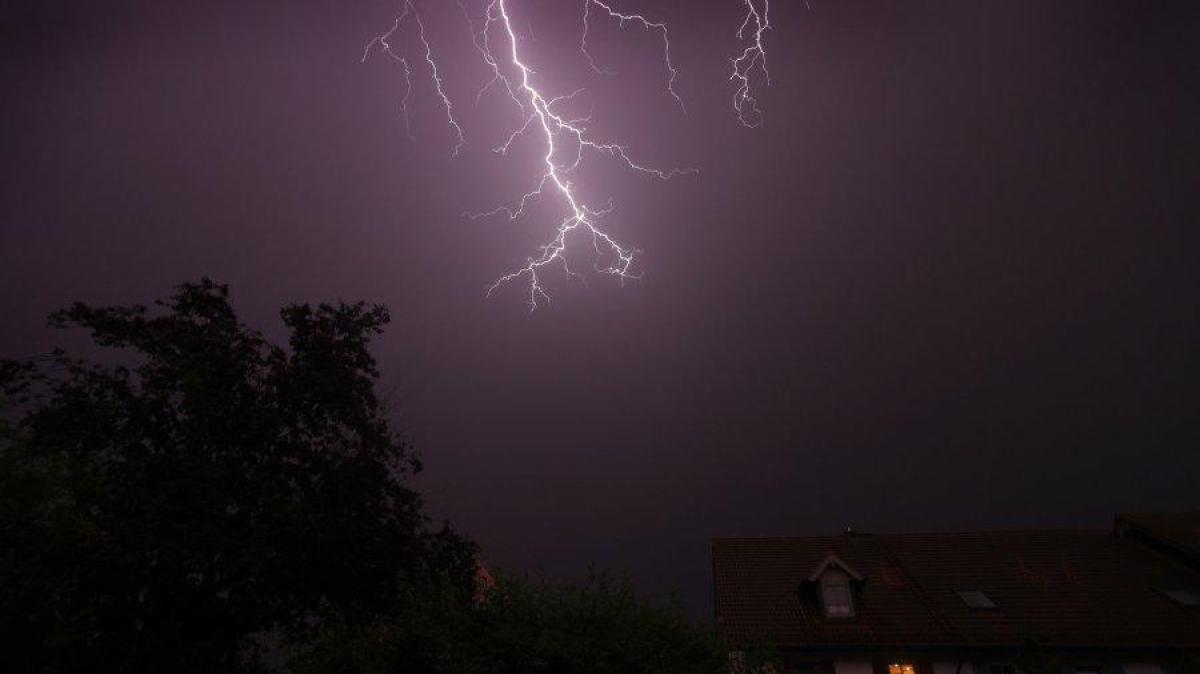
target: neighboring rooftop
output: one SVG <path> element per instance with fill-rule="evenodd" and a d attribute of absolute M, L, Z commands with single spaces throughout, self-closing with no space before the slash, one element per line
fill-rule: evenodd
<path fill-rule="evenodd" d="M 1175 514 L 1157 513 L 1123 513 L 1116 516 L 1115 529 L 1119 535 L 1131 535 L 1176 555 L 1193 564 L 1200 565 L 1200 512 Z"/>
<path fill-rule="evenodd" d="M 715 539 L 712 544 L 715 602 L 718 630 L 735 644 L 769 644 L 783 649 L 806 646 L 1021 645 L 1033 634 L 1045 645 L 1121 647 L 1200 647 L 1200 610 L 1174 598 L 1180 593 L 1200 593 L 1200 571 L 1187 560 L 1146 544 L 1146 536 L 1115 535 L 1113 530 L 1032 530 L 892 535 L 847 534 L 827 537 Z M 863 576 L 855 588 L 856 616 L 850 620 L 829 620 L 806 588 L 811 576 L 832 555 Z M 1196 545 L 1185 536 L 1200 514 L 1135 516 L 1142 525 L 1164 533 L 1174 545 Z M 995 606 L 989 609 L 979 595 Z"/>

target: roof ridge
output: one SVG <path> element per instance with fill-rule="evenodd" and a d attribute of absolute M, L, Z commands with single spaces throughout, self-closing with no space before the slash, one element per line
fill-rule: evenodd
<path fill-rule="evenodd" d="M 873 535 L 890 537 L 905 536 L 946 536 L 992 534 L 1024 534 L 1045 533 L 1049 534 L 1070 532 L 1075 533 L 1096 533 L 1111 534 L 1111 528 L 1077 527 L 1061 527 L 1057 528 L 1011 528 L 981 529 L 962 531 L 929 531 L 882 533 Z"/>
<path fill-rule="evenodd" d="M 879 533 L 871 532 L 855 532 L 851 534 L 840 533 L 836 534 L 788 536 L 712 536 L 709 542 L 780 541 L 834 540 L 848 538 L 878 538 L 885 537 L 892 538 L 908 536 L 954 536 L 1004 534 L 1042 534 L 1073 533 L 1090 533 L 1111 534 L 1111 528 L 1060 527 L 1062 528 L 1014 528 L 982 529 L 962 531 L 927 531 Z"/>
<path fill-rule="evenodd" d="M 713 537 L 709 540 L 714 543 L 718 542 L 741 541 L 765 541 L 788 540 L 806 540 L 837 539 L 842 538 L 845 534 L 835 534 L 831 535 L 795 536 L 773 536 Z"/>

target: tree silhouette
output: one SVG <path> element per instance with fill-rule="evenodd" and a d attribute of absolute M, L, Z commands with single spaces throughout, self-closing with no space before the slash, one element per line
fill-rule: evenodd
<path fill-rule="evenodd" d="M 476 604 L 457 601 L 453 590 L 425 594 L 367 628 L 334 625 L 316 640 L 313 647 L 293 664 L 300 674 L 427 672 L 431 674 L 648 674 L 666 672 L 677 674 L 726 674 L 729 670 L 728 649 L 709 631 L 693 628 L 678 605 L 654 603 L 636 593 L 627 575 L 592 569 L 582 582 L 553 581 L 540 574 L 525 576 L 500 574 L 491 590 Z"/>
<path fill-rule="evenodd" d="M 0 370 L 8 411 L 21 417 L 0 429 L 0 625 L 9 645 L 5 658 L 34 671 L 232 671 L 258 668 L 264 647 L 283 640 L 301 642 L 336 617 L 340 624 L 367 624 L 416 585 L 471 587 L 476 548 L 447 527 L 431 529 L 420 496 L 405 483 L 421 466 L 413 450 L 392 432 L 373 389 L 379 372 L 367 346 L 390 320 L 384 307 L 355 304 L 290 305 L 280 312 L 291 337 L 286 347 L 275 346 L 237 320 L 226 287 L 205 279 L 152 306 L 94 307 L 79 303 L 51 317 L 53 326 L 86 328 L 95 343 L 118 353 L 105 364 L 76 360 L 59 351 L 44 362 L 5 362 Z"/>

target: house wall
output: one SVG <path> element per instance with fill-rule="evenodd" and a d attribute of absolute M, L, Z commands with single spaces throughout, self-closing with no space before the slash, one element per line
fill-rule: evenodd
<path fill-rule="evenodd" d="M 924 674 L 987 674 L 987 664 L 993 661 L 980 662 L 949 660 L 935 660 L 931 662 L 919 663 L 918 673 Z M 846 657 L 835 659 L 829 668 L 820 670 L 832 674 L 880 674 L 881 670 L 885 673 L 887 667 L 865 657 Z M 1103 665 L 1105 674 L 1174 674 L 1158 664 L 1147 661 L 1119 663 L 1103 658 L 1086 660 L 1090 663 Z M 1063 663 L 1063 674 L 1075 674 L 1074 666 L 1083 663 L 1074 661 L 1078 658 L 1067 658 Z M 995 663 L 1014 662 L 1012 657 L 997 657 Z"/>
<path fill-rule="evenodd" d="M 835 674 L 874 674 L 874 667 L 872 662 L 868 660 L 836 660 L 834 664 Z"/>
<path fill-rule="evenodd" d="M 974 669 L 973 664 L 969 662 L 947 661 L 934 661 L 932 664 L 933 674 L 974 674 Z"/>
<path fill-rule="evenodd" d="M 1138 662 L 1121 662 L 1109 656 L 1081 656 L 1073 654 L 1060 657 L 1061 674 L 1076 674 L 1083 669 L 1099 666 L 1103 674 L 1172 674 L 1159 664 L 1144 661 Z M 985 661 L 966 662 L 961 674 L 973 674 L 976 670 L 980 674 L 988 674 L 988 665 L 1005 663 L 1015 664 L 1015 657 L 999 657 Z M 954 664 L 935 663 L 933 674 L 954 674 Z"/>
<path fill-rule="evenodd" d="M 876 664 L 871 660 L 839 659 L 834 662 L 834 674 L 879 674 Z M 962 662 L 960 667 L 959 661 L 934 661 L 932 665 L 932 674 L 974 674 L 974 669 L 971 662 Z M 1124 674 L 1162 674 L 1162 672 L 1127 672 Z"/>
<path fill-rule="evenodd" d="M 1124 674 L 1163 674 L 1163 668 L 1156 664 L 1142 662 L 1140 663 L 1123 663 L 1122 668 Z"/>

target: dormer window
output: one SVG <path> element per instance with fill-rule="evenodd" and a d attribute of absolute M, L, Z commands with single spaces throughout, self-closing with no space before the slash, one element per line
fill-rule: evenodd
<path fill-rule="evenodd" d="M 854 616 L 854 607 L 850 584 L 850 577 L 845 573 L 837 569 L 827 569 L 820 579 L 820 594 L 822 606 L 825 616 L 831 618 L 848 618 Z"/>
<path fill-rule="evenodd" d="M 814 569 L 805 582 L 805 586 L 809 588 L 808 592 L 814 593 L 823 615 L 829 619 L 845 619 L 854 618 L 856 614 L 855 597 L 855 589 L 862 585 L 864 578 L 834 555 L 830 555 Z"/>

